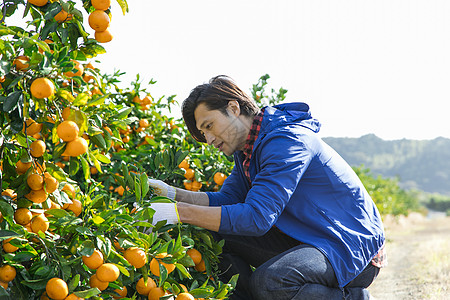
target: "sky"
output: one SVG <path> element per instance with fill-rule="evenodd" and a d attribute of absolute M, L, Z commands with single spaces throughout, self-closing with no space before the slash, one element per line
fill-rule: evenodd
<path fill-rule="evenodd" d="M 118 4 L 113 0 L 110 30 L 114 36 L 113 41 L 103 45 L 108 52 L 95 58 L 101 63 L 93 64 L 109 74 L 117 70 L 127 72 L 123 82 L 130 82 L 139 73 L 144 83 L 154 79 L 158 82 L 149 89 L 154 97 L 176 94 L 180 104 L 195 86 L 206 82 L 215 75 L 224 74 L 231 76 L 244 91 L 249 91 L 252 85 L 264 74 L 270 74 L 269 89 L 282 87 L 288 90 L 287 102 L 301 101 L 309 104 L 313 116 L 322 122 L 321 136 L 326 137 L 357 137 L 372 133 L 385 140 L 402 139 L 433 139 L 441 136 L 450 138 L 449 104 L 450 92 L 450 0 L 379 0 L 375 1 L 359 0 L 269 0 L 194 0 L 148 1 L 128 0 L 129 12 L 124 17 Z M 94 36 L 85 19 L 85 29 Z"/>

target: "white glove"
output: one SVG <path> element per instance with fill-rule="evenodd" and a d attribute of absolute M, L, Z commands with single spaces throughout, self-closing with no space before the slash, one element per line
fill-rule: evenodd
<path fill-rule="evenodd" d="M 148 183 L 149 185 L 154 191 L 156 195 L 166 197 L 172 200 L 175 200 L 176 193 L 176 189 L 160 180 L 150 179 L 148 179 Z"/>
<path fill-rule="evenodd" d="M 151 203 L 150 206 L 151 209 L 155 210 L 152 221 L 152 225 L 156 225 L 159 221 L 167 220 L 167 224 L 175 224 L 181 222 L 179 216 L 177 208 L 176 203 Z"/>

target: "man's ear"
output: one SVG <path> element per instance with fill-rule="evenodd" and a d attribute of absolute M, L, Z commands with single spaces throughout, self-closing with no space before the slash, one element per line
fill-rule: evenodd
<path fill-rule="evenodd" d="M 237 117 L 240 115 L 240 107 L 239 102 L 235 100 L 232 100 L 228 102 L 227 110 L 233 115 Z"/>

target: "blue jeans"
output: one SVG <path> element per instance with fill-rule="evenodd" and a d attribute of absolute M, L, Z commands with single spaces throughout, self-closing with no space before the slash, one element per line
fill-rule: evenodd
<path fill-rule="evenodd" d="M 378 275 L 379 268 L 369 264 L 362 273 L 342 289 L 339 286 L 333 269 L 327 258 L 316 248 L 306 244 L 301 244 L 296 240 L 284 234 L 276 228 L 273 228 L 263 236 L 257 237 L 226 235 L 222 235 L 212 232 L 213 236 L 218 240 L 225 239 L 225 244 L 219 268 L 221 272 L 220 279 L 226 283 L 235 274 L 239 274 L 238 286 L 230 299 L 235 300 L 253 300 L 316 299 L 336 300 L 347 299 L 370 299 L 369 293 L 366 289 Z M 253 273 L 251 266 L 256 268 Z"/>

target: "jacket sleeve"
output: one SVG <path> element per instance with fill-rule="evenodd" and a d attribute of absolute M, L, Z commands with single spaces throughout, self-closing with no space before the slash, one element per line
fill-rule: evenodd
<path fill-rule="evenodd" d="M 206 192 L 209 198 L 209 206 L 214 206 L 229 205 L 245 201 L 245 197 L 248 191 L 248 187 L 245 180 L 248 180 L 240 174 L 237 167 L 235 166 L 232 171 L 230 175 L 225 179 L 224 183 L 219 192 Z"/>
<path fill-rule="evenodd" d="M 246 197 L 245 202 L 232 205 L 222 206 L 221 221 L 219 232 L 223 233 L 256 236 L 260 236 L 264 234 L 274 225 L 296 189 L 300 180 L 308 166 L 313 156 L 313 151 L 307 147 L 302 135 L 296 135 L 291 132 L 284 131 L 277 134 L 271 134 L 265 137 L 259 146 L 260 151 L 257 151 L 256 164 L 259 164 L 259 170 Z"/>

